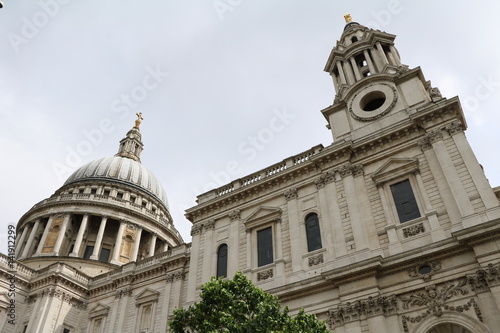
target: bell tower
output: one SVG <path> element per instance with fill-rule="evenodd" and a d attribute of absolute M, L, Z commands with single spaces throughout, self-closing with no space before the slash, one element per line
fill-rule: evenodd
<path fill-rule="evenodd" d="M 352 20 L 351 15 L 345 15 L 346 23 L 344 30 L 336 45 L 331 52 L 324 70 L 331 74 L 336 92 L 333 105 L 323 110 L 323 114 L 327 120 L 335 141 L 343 139 L 358 140 L 368 135 L 373 135 L 383 128 L 387 128 L 407 119 L 418 108 L 426 104 L 438 101 L 442 98 L 438 89 L 430 87 L 430 82 L 426 81 L 419 66 L 411 70 L 402 63 L 398 52 L 394 44 L 396 36 L 382 31 L 370 29 Z"/>

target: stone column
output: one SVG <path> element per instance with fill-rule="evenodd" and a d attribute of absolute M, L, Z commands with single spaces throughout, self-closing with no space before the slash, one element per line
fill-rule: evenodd
<path fill-rule="evenodd" d="M 347 84 L 346 76 L 345 76 L 341 62 L 342 61 L 337 61 L 337 67 L 339 74 L 340 80 L 340 84 Z"/>
<path fill-rule="evenodd" d="M 340 168 L 339 172 L 343 180 L 349 214 L 350 220 L 350 224 L 352 229 L 356 252 L 364 249 L 369 249 L 368 238 L 364 229 L 361 213 L 360 213 L 363 208 L 358 206 L 359 200 L 353 173 L 353 166 L 349 164 Z"/>
<path fill-rule="evenodd" d="M 70 213 L 65 213 L 63 222 L 60 230 L 59 231 L 57 239 L 54 246 L 54 255 L 57 256 L 59 255 L 59 252 L 63 241 L 66 235 L 65 235 L 67 228 L 71 215 Z"/>
<path fill-rule="evenodd" d="M 354 75 L 353 69 L 351 67 L 349 62 L 347 61 L 343 62 L 342 61 L 344 72 L 345 72 L 348 83 L 352 85 L 353 84 L 356 82 Z"/>
<path fill-rule="evenodd" d="M 354 57 L 351 57 L 350 59 L 352 68 L 355 76 L 356 80 L 358 80 L 362 79 L 362 77 L 359 70 L 358 65 Z"/>
<path fill-rule="evenodd" d="M 122 264 L 119 260 L 120 253 L 122 241 L 123 241 L 123 235 L 125 228 L 126 224 L 124 221 L 120 221 L 120 224 L 116 239 L 115 245 L 113 253 L 113 257 L 111 261 L 112 264 Z"/>
<path fill-rule="evenodd" d="M 31 226 L 31 231 L 33 228 L 31 225 L 31 223 L 27 223 L 23 229 L 22 230 L 20 234 L 19 240 L 16 240 L 15 247 L 15 258 L 18 259 L 20 258 L 21 250 L 23 244 L 26 237 L 29 232 Z M 0 324 L 1 326 L 1 322 L 0 320 Z"/>
<path fill-rule="evenodd" d="M 439 162 L 434 153 L 429 136 L 426 137 L 418 141 L 418 143 L 425 156 L 426 159 L 429 165 L 430 170 L 434 179 L 436 180 L 436 184 L 439 191 L 440 196 L 442 199 L 452 224 L 456 224 L 461 222 L 461 218 L 460 213 L 458 209 L 457 204 L 454 200 L 449 187 L 444 180 L 445 178 L 444 173 L 439 164 Z"/>
<path fill-rule="evenodd" d="M 363 53 L 367 62 L 367 64 L 369 68 L 370 74 L 374 74 L 377 73 L 376 69 L 369 52 L 367 50 L 363 50 Z M 380 71 L 381 73 L 381 70 Z"/>
<path fill-rule="evenodd" d="M 151 236 L 149 247 L 148 257 L 154 256 L 155 250 L 156 245 L 157 235 L 156 233 L 152 233 Z"/>
<path fill-rule="evenodd" d="M 135 224 L 136 232 L 134 246 L 134 248 L 132 254 L 131 261 L 137 261 L 137 257 L 138 255 L 140 243 L 142 232 L 142 228 L 136 225 Z"/>
<path fill-rule="evenodd" d="M 337 76 L 333 73 L 331 73 L 331 75 L 334 85 L 335 91 L 338 91 L 338 87 L 339 85 Z"/>
<path fill-rule="evenodd" d="M 381 46 L 380 42 L 376 42 L 376 44 L 375 44 L 379 52 L 381 58 L 384 64 L 389 64 L 389 62 L 384 51 L 382 46 Z"/>
<path fill-rule="evenodd" d="M 453 162 L 447 149 L 443 141 L 443 136 L 441 130 L 437 129 L 429 132 L 428 136 L 440 166 L 443 171 L 446 180 L 451 191 L 451 193 L 462 218 L 469 216 L 474 214 L 474 209 L 470 201 Z"/>
<path fill-rule="evenodd" d="M 30 234 L 27 241 L 26 246 L 25 246 L 21 255 L 21 258 L 25 258 L 29 255 L 29 251 L 33 244 L 32 244 L 34 240 L 40 224 L 40 218 L 38 218 L 35 223 L 31 230 Z"/>
<path fill-rule="evenodd" d="M 357 204 L 359 208 L 360 215 L 362 228 L 368 240 L 368 245 L 371 250 L 379 250 L 380 246 L 376 228 L 373 219 L 372 215 L 371 204 L 369 198 L 365 180 L 363 166 L 359 164 L 352 166 L 353 179 L 354 181 L 357 198 Z"/>
<path fill-rule="evenodd" d="M 378 51 L 375 49 L 370 49 L 369 52 L 374 63 L 377 68 L 377 73 L 382 73 L 384 69 L 384 62 Z"/>
<path fill-rule="evenodd" d="M 239 262 L 238 254 L 239 250 L 239 246 L 240 228 L 243 227 L 240 222 L 241 214 L 241 210 L 235 210 L 229 213 L 230 224 L 229 228 L 228 253 L 228 270 L 227 268 L 228 277 L 233 277 L 237 270 L 238 270 Z"/>
<path fill-rule="evenodd" d="M 42 249 L 43 251 L 44 244 L 50 229 L 50 226 L 52 223 L 54 215 L 51 215 L 48 220 L 46 225 L 44 231 L 37 249 L 35 255 L 41 255 Z"/>
<path fill-rule="evenodd" d="M 488 181 L 467 140 L 463 131 L 463 127 L 461 122 L 457 120 L 446 127 L 452 138 L 467 168 L 486 209 L 490 209 L 495 207 L 499 207 L 499 202 L 492 190 Z"/>
<path fill-rule="evenodd" d="M 170 278 L 168 274 L 163 294 L 163 303 L 161 307 L 161 318 L 168 318 L 170 314 L 170 303 L 171 291 L 173 283 L 172 283 Z M 161 319 L 159 332 L 167 332 L 167 325 L 168 321 L 166 320 L 162 320 Z"/>
<path fill-rule="evenodd" d="M 281 278 L 284 277 L 285 269 L 285 261 L 283 257 L 282 233 L 282 229 L 281 224 L 282 221 L 281 218 L 278 218 L 275 223 L 276 229 L 276 256 L 275 260 L 276 266 L 276 275 Z"/>
<path fill-rule="evenodd" d="M 171 293 L 173 293 L 172 302 L 172 306 L 173 308 L 180 307 L 182 306 L 181 301 L 181 297 L 182 283 L 184 279 L 185 274 L 184 270 L 179 270 L 179 271 L 167 275 L 167 283 L 172 283 Z"/>
<path fill-rule="evenodd" d="M 90 257 L 90 259 L 94 260 L 98 260 L 99 258 L 99 253 L 102 241 L 103 236 L 104 234 L 108 216 L 102 216 L 100 225 L 96 239 L 94 245 L 93 253 Z"/>
<path fill-rule="evenodd" d="M 304 234 L 303 230 L 300 230 L 300 223 L 298 219 L 297 188 L 291 188 L 284 193 L 285 197 L 287 201 L 288 219 L 289 223 L 289 232 L 292 239 L 293 239 L 292 235 L 299 235 L 297 244 L 291 246 L 291 252 L 292 270 L 295 272 L 302 270 L 302 254 L 307 252 L 306 248 L 304 245 Z"/>
<path fill-rule="evenodd" d="M 393 45 L 391 45 L 389 46 L 392 56 L 393 54 L 393 57 L 397 65 L 401 65 L 401 63 L 398 52 L 397 51 Z"/>
<path fill-rule="evenodd" d="M 216 275 L 216 269 L 214 269 L 215 257 L 216 250 L 213 243 L 213 237 L 215 225 L 215 220 L 211 219 L 203 224 L 204 230 L 203 236 L 205 241 L 204 242 L 204 256 L 203 265 L 202 272 L 203 270 L 202 277 L 202 284 L 209 281 L 211 277 Z"/>
<path fill-rule="evenodd" d="M 89 219 L 89 213 L 84 213 L 82 220 L 73 249 L 73 251 L 68 255 L 71 257 L 78 257 L 79 253 L 80 253 L 80 249 L 83 238 L 83 236 L 87 227 L 88 217 Z"/>
<path fill-rule="evenodd" d="M 192 240 L 191 245 L 191 257 L 189 273 L 188 278 L 188 283 L 189 283 L 187 291 L 187 298 L 186 296 L 187 303 L 191 303 L 195 301 L 196 291 L 196 284 L 198 268 L 199 257 L 200 245 L 199 247 L 200 242 L 200 238 L 202 230 L 202 226 L 200 222 L 193 225 L 191 232 Z"/>
<path fill-rule="evenodd" d="M 115 292 L 115 298 L 119 300 L 117 301 L 118 305 L 118 308 L 120 312 L 118 316 L 118 320 L 117 325 L 116 332 L 123 332 L 126 327 L 124 327 L 124 323 L 126 322 L 127 310 L 128 304 L 132 294 L 132 290 L 130 287 L 126 287 L 122 289 Z M 154 312 L 152 315 L 154 316 Z"/>

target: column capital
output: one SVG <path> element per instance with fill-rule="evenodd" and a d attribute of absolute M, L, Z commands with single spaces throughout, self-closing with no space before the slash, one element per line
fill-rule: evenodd
<path fill-rule="evenodd" d="M 314 181 L 318 189 L 325 187 L 325 185 L 335 179 L 335 171 L 328 171 L 323 173 L 322 173 L 320 177 Z"/>
<path fill-rule="evenodd" d="M 287 201 L 289 201 L 293 199 L 297 199 L 298 195 L 298 191 L 297 188 L 290 188 L 284 192 L 284 195 Z"/>
<path fill-rule="evenodd" d="M 193 236 L 198 235 L 202 233 L 202 228 L 203 228 L 202 224 L 195 224 L 197 225 L 193 225 L 191 229 L 191 236 Z"/>
<path fill-rule="evenodd" d="M 208 221 L 203 224 L 205 225 L 203 225 L 206 230 L 211 230 L 215 228 L 215 220 L 213 219 L 212 219 L 208 220 Z"/>
<path fill-rule="evenodd" d="M 235 210 L 231 212 L 228 215 L 230 219 L 230 221 L 239 220 L 241 217 L 241 211 L 239 210 Z"/>
<path fill-rule="evenodd" d="M 449 133 L 451 135 L 455 135 L 453 134 L 459 133 L 464 131 L 464 127 L 461 121 L 457 120 L 454 121 L 446 126 L 445 128 Z"/>
<path fill-rule="evenodd" d="M 358 176 L 363 175 L 364 170 L 362 165 L 360 164 L 353 165 L 349 163 L 345 165 L 344 165 L 337 170 L 342 178 L 344 178 L 348 176 Z"/>
<path fill-rule="evenodd" d="M 430 140 L 428 136 L 425 137 L 421 139 L 417 142 L 419 146 L 422 151 L 428 150 L 432 148 L 432 145 Z"/>
<path fill-rule="evenodd" d="M 440 128 L 435 130 L 432 130 L 427 133 L 427 136 L 432 144 L 439 141 L 443 140 L 443 136 Z"/>

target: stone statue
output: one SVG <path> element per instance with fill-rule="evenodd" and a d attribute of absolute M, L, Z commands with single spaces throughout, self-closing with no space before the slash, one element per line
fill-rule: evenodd
<path fill-rule="evenodd" d="M 142 116 L 142 112 L 138 113 L 136 113 L 136 114 L 138 118 L 138 119 L 135 120 L 135 124 L 134 128 L 135 128 L 139 129 L 141 122 L 144 118 Z"/>

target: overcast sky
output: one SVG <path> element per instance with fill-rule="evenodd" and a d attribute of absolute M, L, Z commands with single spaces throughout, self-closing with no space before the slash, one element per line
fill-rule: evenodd
<path fill-rule="evenodd" d="M 330 52 L 345 27 L 343 15 L 349 12 L 358 23 L 398 35 L 395 42 L 404 64 L 421 67 L 427 79 L 440 89 L 444 97 L 460 96 L 469 127 L 466 134 L 492 186 L 499 186 L 500 91 L 500 4 L 496 1 L 336 1 L 332 0 L 296 1 L 243 0 L 137 1 L 4 0 L 4 8 L 0 10 L 0 114 L 2 125 L 0 133 L 2 188 L 1 192 L 0 251 L 6 253 L 6 233 L 9 224 L 13 224 L 36 203 L 50 196 L 76 168 L 87 162 L 116 154 L 119 141 L 134 124 L 135 112 L 143 112 L 142 130 L 144 146 L 141 161 L 155 173 L 165 187 L 175 225 L 186 241 L 190 241 L 190 223 L 183 216 L 185 209 L 193 206 L 197 195 L 213 187 L 244 176 L 319 144 L 327 146 L 333 141 L 320 110 L 332 104 L 335 91 L 330 77 L 323 69 Z M 268 128 L 279 113 L 282 126 L 263 142 L 251 141 Z"/>

